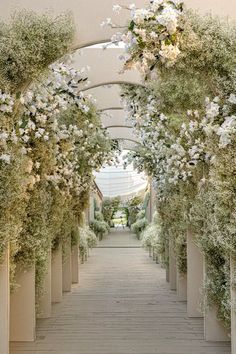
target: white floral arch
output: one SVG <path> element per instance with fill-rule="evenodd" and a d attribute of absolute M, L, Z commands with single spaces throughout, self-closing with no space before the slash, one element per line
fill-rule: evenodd
<path fill-rule="evenodd" d="M 119 73 L 122 67 L 122 63 L 117 57 L 123 53 L 123 49 L 117 48 L 111 48 L 104 51 L 100 48 L 94 48 L 93 45 L 109 42 L 110 38 L 118 30 L 107 27 L 101 27 L 100 25 L 106 18 L 110 18 L 117 23 L 117 15 L 112 12 L 112 8 L 114 4 L 114 0 L 103 0 L 102 2 L 91 0 L 67 0 L 66 2 L 62 0 L 42 0 L 39 2 L 28 0 L 3 0 L 0 4 L 0 10 L 2 18 L 8 18 L 13 10 L 25 8 L 33 10 L 40 13 L 47 11 L 59 14 L 66 11 L 70 11 L 73 16 L 76 28 L 76 37 L 74 47 L 74 64 L 75 68 L 80 68 L 88 65 L 92 68 L 88 74 L 90 82 L 87 88 L 87 92 L 94 94 L 97 99 L 98 108 L 102 111 L 110 111 L 111 109 L 122 110 L 122 105 L 119 98 L 119 93 L 115 92 L 114 88 L 105 89 L 103 85 L 115 85 L 123 83 L 141 84 L 141 79 L 137 71 L 133 70 L 127 71 L 123 74 Z M 187 6 L 202 10 L 231 16 L 236 15 L 236 3 L 232 0 L 227 0 L 223 2 L 220 0 L 185 0 Z M 128 11 L 122 10 L 118 25 L 125 26 L 128 20 L 129 15 Z M 135 0 L 136 7 L 144 7 L 148 2 L 148 0 Z M 117 2 L 124 6 L 128 6 L 131 2 L 127 0 L 121 0 Z M 127 134 L 126 128 L 122 130 Z M 121 136 L 118 131 L 116 135 Z M 113 121 L 110 125 L 114 125 Z"/>

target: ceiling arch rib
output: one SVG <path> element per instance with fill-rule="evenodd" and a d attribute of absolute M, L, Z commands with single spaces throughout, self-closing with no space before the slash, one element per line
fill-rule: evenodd
<path fill-rule="evenodd" d="M 104 82 L 98 83 L 94 85 L 90 85 L 85 88 L 82 90 L 80 90 L 84 92 L 101 86 L 121 85 L 127 84 L 131 85 L 145 87 L 145 85 L 141 83 L 137 83 L 128 81 L 126 80 L 122 80 L 124 81 L 114 81 Z"/>
<path fill-rule="evenodd" d="M 100 109 L 99 112 L 104 113 L 102 112 L 110 111 L 114 111 L 123 110 L 123 107 L 108 107 L 106 108 Z"/>
<path fill-rule="evenodd" d="M 73 57 L 73 68 L 79 69 L 89 67 L 91 68 L 87 74 L 89 79 L 89 83 L 86 89 L 87 90 L 94 88 L 98 86 L 114 84 L 121 84 L 128 83 L 133 84 L 142 85 L 142 79 L 140 74 L 137 70 L 133 69 L 128 71 L 122 72 L 123 62 L 119 58 L 119 56 L 124 54 L 124 50 L 121 48 L 108 48 L 104 50 L 100 48 L 91 48 L 86 48 L 80 51 L 77 51 Z"/>
<path fill-rule="evenodd" d="M 132 126 L 124 125 L 112 125 L 104 127 L 108 129 L 111 128 L 120 128 L 133 129 L 133 127 Z"/>
<path fill-rule="evenodd" d="M 130 126 L 130 125 L 127 119 L 126 114 L 124 110 L 108 110 L 104 112 L 102 112 L 101 116 L 101 120 L 104 127 L 115 126 Z"/>
<path fill-rule="evenodd" d="M 135 143 L 139 143 L 139 141 L 137 137 L 134 134 L 132 129 L 122 126 L 120 127 L 111 127 L 107 128 L 107 132 L 108 131 L 111 138 L 112 139 L 123 139 L 135 142 Z"/>
<path fill-rule="evenodd" d="M 96 104 L 99 111 L 107 111 L 115 107 L 116 110 L 123 110 L 123 107 L 121 101 L 120 92 L 121 94 L 121 89 L 119 85 L 112 84 L 114 85 L 106 86 L 98 86 L 89 90 L 89 92 L 96 100 Z"/>

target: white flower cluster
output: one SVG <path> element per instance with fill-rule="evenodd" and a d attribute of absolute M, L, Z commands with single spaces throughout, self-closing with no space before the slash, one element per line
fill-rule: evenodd
<path fill-rule="evenodd" d="M 13 111 L 13 107 L 15 102 L 15 98 L 11 95 L 9 93 L 3 92 L 1 89 L 0 91 L 0 112 L 7 113 L 11 113 Z"/>
<path fill-rule="evenodd" d="M 211 102 L 207 97 L 206 102 L 205 114 L 201 115 L 198 111 L 187 111 L 186 123 L 183 123 L 176 139 L 176 132 L 172 136 L 170 126 L 170 119 L 158 111 L 158 104 L 157 100 L 146 92 L 142 94 L 136 90 L 136 95 L 132 94 L 132 100 L 124 99 L 127 115 L 132 123 L 135 133 L 141 141 L 141 149 L 136 153 L 131 153 L 131 160 L 140 171 L 145 170 L 154 177 L 159 192 L 166 189 L 170 185 L 177 185 L 180 181 L 187 182 L 192 178 L 194 171 L 198 166 L 207 172 L 210 165 L 215 162 L 217 150 L 225 148 L 234 144 L 236 137 L 236 96 L 232 93 L 227 100 L 222 101 L 217 97 Z"/>
<path fill-rule="evenodd" d="M 231 94 L 228 99 L 224 102 L 220 102 L 220 99 L 217 97 L 211 102 L 207 97 L 206 102 L 206 114 L 203 118 L 201 122 L 201 126 L 208 138 L 208 144 L 210 145 L 211 140 L 217 139 L 218 143 L 218 148 L 225 148 L 233 142 L 236 136 L 236 98 L 235 94 Z"/>
<path fill-rule="evenodd" d="M 111 41 L 115 43 L 122 41 L 125 45 L 126 51 L 128 52 L 129 56 L 124 67 L 129 68 L 135 65 L 143 72 L 147 72 L 160 61 L 163 64 L 170 66 L 174 64 L 180 54 L 179 43 L 179 37 L 180 33 L 179 29 L 179 19 L 182 13 L 182 2 L 173 0 L 151 0 L 147 8 L 136 8 L 135 5 L 130 5 L 128 8 L 131 20 L 128 26 L 128 30 L 123 34 L 120 32 L 112 36 Z M 109 18 L 103 24 L 114 28 L 115 26 Z M 118 13 L 120 12 L 122 7 L 118 5 L 113 6 L 113 10 Z"/>
<path fill-rule="evenodd" d="M 110 162 L 113 156 L 109 149 L 110 145 L 108 137 L 105 132 L 99 124 L 99 118 L 95 123 L 90 119 L 94 119 L 94 113 L 89 113 L 94 101 L 91 96 L 84 96 L 81 91 L 82 85 L 85 85 L 87 80 L 84 76 L 84 68 L 80 71 L 75 70 L 64 64 L 56 64 L 50 67 L 51 73 L 45 81 L 34 84 L 20 99 L 23 109 L 22 118 L 17 123 L 14 129 L 0 131 L 0 163 L 10 164 L 12 160 L 12 146 L 18 142 L 22 154 L 27 155 L 27 159 L 33 162 L 31 170 L 26 172 L 30 174 L 29 188 L 32 189 L 34 184 L 44 178 L 65 195 L 75 194 L 77 196 L 91 184 L 92 169 L 98 169 L 106 159 Z M 54 160 L 47 176 L 41 169 L 41 163 L 36 160 L 38 151 L 42 151 L 42 146 L 44 151 L 53 154 Z M 67 125 L 60 121 L 61 114 L 72 107 L 77 107 L 78 113 L 81 117 L 77 124 L 71 124 Z M 2 102 L 8 103 L 9 108 L 4 110 L 4 114 L 12 111 L 14 104 L 14 100 L 9 95 L 1 93 L 2 98 Z M 81 173 L 81 166 L 88 166 Z"/>

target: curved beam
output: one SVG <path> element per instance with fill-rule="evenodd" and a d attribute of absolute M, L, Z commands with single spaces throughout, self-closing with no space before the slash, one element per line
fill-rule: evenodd
<path fill-rule="evenodd" d="M 124 138 L 120 137 L 122 138 L 117 137 L 119 138 L 115 138 L 112 140 L 116 140 L 120 141 L 118 140 L 128 141 L 132 142 L 136 144 L 141 145 L 141 143 L 132 139 L 126 138 Z"/>
<path fill-rule="evenodd" d="M 82 44 L 75 44 L 71 49 L 72 52 L 74 52 L 81 49 L 88 48 L 95 45 L 100 44 L 107 43 L 111 43 L 111 38 L 106 38 L 108 39 L 105 39 L 97 41 L 93 41 L 85 43 L 81 45 Z"/>
<path fill-rule="evenodd" d="M 87 91 L 91 89 L 92 89 L 103 86 L 114 85 L 118 85 L 127 84 L 135 86 L 145 87 L 145 85 L 141 83 L 136 83 L 123 80 L 124 81 L 113 81 L 105 82 L 94 85 L 92 85 L 83 89 L 82 91 L 81 89 L 82 92 Z"/>
<path fill-rule="evenodd" d="M 109 108 L 104 108 L 97 111 L 99 112 L 103 112 L 111 110 L 124 110 L 124 108 L 122 107 L 107 107 Z"/>
<path fill-rule="evenodd" d="M 122 125 L 112 125 L 108 126 L 105 126 L 106 129 L 110 128 L 108 129 L 113 128 L 123 128 L 132 129 L 133 127 L 132 126 Z"/>

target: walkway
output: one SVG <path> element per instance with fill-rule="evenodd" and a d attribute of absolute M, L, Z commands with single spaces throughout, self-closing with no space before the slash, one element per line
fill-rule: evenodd
<path fill-rule="evenodd" d="M 126 232 L 119 231 L 111 234 L 108 238 L 100 243 L 100 247 L 92 251 L 89 261 L 81 266 L 80 285 L 74 287 L 72 293 L 66 294 L 62 303 L 54 306 L 52 319 L 38 321 L 37 341 L 33 343 L 15 343 L 12 347 L 11 354 L 206 354 L 230 354 L 229 344 L 223 343 L 208 343 L 203 340 L 203 321 L 199 319 L 188 319 L 186 313 L 186 304 L 178 302 L 175 293 L 169 290 L 169 286 L 166 282 L 164 271 L 150 259 L 145 251 L 139 247 L 139 242 L 131 235 Z M 105 248 L 109 246 L 117 246 L 122 248 Z M 126 245 L 137 248 L 126 248 Z"/>

